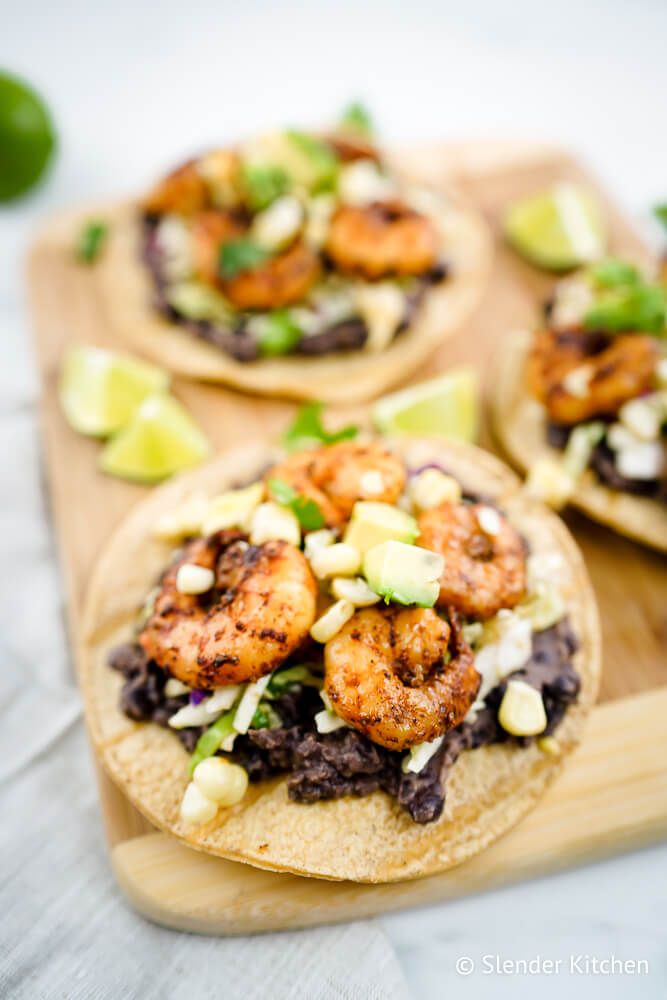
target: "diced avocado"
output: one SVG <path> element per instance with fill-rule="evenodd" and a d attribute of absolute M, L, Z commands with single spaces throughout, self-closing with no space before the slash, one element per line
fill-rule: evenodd
<path fill-rule="evenodd" d="M 371 588 L 388 602 L 393 601 L 406 605 L 417 605 L 421 607 L 432 607 L 437 599 L 440 587 L 439 581 L 444 567 L 444 560 L 442 556 L 425 549 L 397 541 L 391 540 L 375 546 L 366 552 L 363 565 L 364 574 Z"/>
<path fill-rule="evenodd" d="M 292 183 L 313 192 L 332 189 L 335 184 L 338 167 L 338 159 L 332 148 L 313 135 L 295 130 L 287 130 L 268 134 L 255 142 L 250 152 L 252 166 L 271 164 L 275 168 L 280 168 Z"/>
<path fill-rule="evenodd" d="M 408 514 L 389 504 L 373 501 L 357 501 L 354 506 L 351 518 L 343 540 L 358 549 L 362 554 L 385 541 L 394 540 L 407 543 L 413 542 L 417 535 L 418 529 L 415 519 Z"/>

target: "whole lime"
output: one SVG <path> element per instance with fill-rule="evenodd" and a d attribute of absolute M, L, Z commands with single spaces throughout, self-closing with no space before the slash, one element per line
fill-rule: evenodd
<path fill-rule="evenodd" d="M 54 152 L 56 141 L 55 131 L 46 105 L 37 93 L 26 83 L 0 70 L 0 202 L 9 202 L 32 188 L 43 174 Z"/>

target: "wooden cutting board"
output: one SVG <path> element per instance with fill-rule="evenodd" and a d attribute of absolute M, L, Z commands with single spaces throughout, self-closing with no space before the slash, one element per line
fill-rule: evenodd
<path fill-rule="evenodd" d="M 600 704 L 594 711 L 583 743 L 536 809 L 512 832 L 480 856 L 443 875 L 405 883 L 374 886 L 329 882 L 266 872 L 201 854 L 154 830 L 98 767 L 100 797 L 114 872 L 132 904 L 144 915 L 168 926 L 208 933 L 233 934 L 345 920 L 439 900 L 667 837 L 667 562 L 661 557 L 573 514 L 566 517 L 585 555 L 600 604 L 604 639 L 604 668 Z M 94 270 L 74 263 L 72 248 L 81 218 L 104 214 L 104 204 L 64 214 L 48 222 L 36 237 L 28 261 L 28 286 L 42 386 L 41 411 L 44 452 L 74 650 L 85 588 L 96 555 L 114 527 L 147 489 L 104 477 L 95 467 L 99 445 L 69 430 L 57 403 L 57 376 L 64 349 L 75 341 L 116 348 Z M 584 184 L 597 195 L 606 210 L 613 251 L 643 258 L 647 253 L 636 233 L 584 169 L 572 158 L 554 147 L 509 143 L 474 143 L 404 150 L 399 155 L 403 167 L 431 182 L 452 184 L 484 214 L 497 237 L 502 209 L 513 199 L 565 178 Z M 479 369 L 485 392 L 493 381 L 493 357 L 511 330 L 531 325 L 552 281 L 521 261 L 497 239 L 495 270 L 481 307 L 466 329 L 443 345 L 418 379 L 461 363 L 472 363 Z M 256 437 L 274 436 L 291 420 L 294 405 L 176 379 L 174 390 L 204 427 L 216 449 Z M 330 414 L 331 421 L 364 415 L 350 409 Z M 485 427 L 482 443 L 494 446 Z"/>

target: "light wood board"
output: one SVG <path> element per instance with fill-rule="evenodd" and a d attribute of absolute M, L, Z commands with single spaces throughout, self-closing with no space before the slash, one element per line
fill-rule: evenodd
<path fill-rule="evenodd" d="M 386 886 L 357 886 L 268 873 L 201 855 L 154 831 L 103 773 L 99 773 L 101 804 L 116 877 L 132 902 L 144 915 L 170 926 L 210 933 L 237 933 L 341 920 L 438 900 L 665 837 L 667 821 L 667 564 L 663 558 L 577 516 L 566 517 L 585 555 L 601 607 L 604 643 L 603 705 L 596 709 L 582 747 L 537 808 L 516 830 L 478 858 L 440 877 Z M 80 211 L 47 223 L 35 239 L 28 265 L 29 296 L 42 381 L 41 417 L 45 459 L 74 648 L 83 594 L 96 555 L 111 531 L 145 489 L 105 477 L 95 469 L 99 445 L 74 434 L 65 424 L 57 403 L 57 373 L 66 346 L 76 341 L 115 347 L 93 269 L 76 264 L 71 253 Z M 497 235 L 501 210 L 514 198 L 561 179 L 577 180 L 595 191 L 606 209 L 614 251 L 642 257 L 646 252 L 636 234 L 581 166 L 554 148 L 503 143 L 475 144 L 402 151 L 402 164 L 433 181 L 453 183 L 483 211 Z M 531 325 L 552 281 L 522 262 L 498 241 L 494 273 L 481 308 L 465 330 L 447 342 L 424 368 L 421 378 L 464 362 L 476 364 L 486 388 L 493 378 L 493 356 L 511 330 Z M 173 388 L 206 430 L 216 449 L 279 432 L 294 412 L 294 405 L 176 379 Z M 348 410 L 330 413 L 332 422 L 364 415 Z M 493 444 L 484 430 L 482 443 Z"/>

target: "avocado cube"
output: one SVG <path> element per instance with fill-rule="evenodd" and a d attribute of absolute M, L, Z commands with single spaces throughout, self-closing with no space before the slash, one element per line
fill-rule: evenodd
<path fill-rule="evenodd" d="M 418 533 L 417 521 L 408 514 L 389 504 L 372 501 L 357 501 L 354 506 L 351 518 L 344 537 L 345 542 L 353 546 L 363 554 L 373 547 L 390 540 L 394 540 L 409 543 L 414 541 Z"/>
<path fill-rule="evenodd" d="M 420 547 L 393 540 L 388 540 L 366 551 L 363 564 L 363 571 L 370 587 L 388 602 L 393 601 L 406 605 L 416 605 L 422 607 L 432 607 L 436 602 L 440 588 L 440 579 L 444 566 L 444 558 L 440 555 Z"/>

